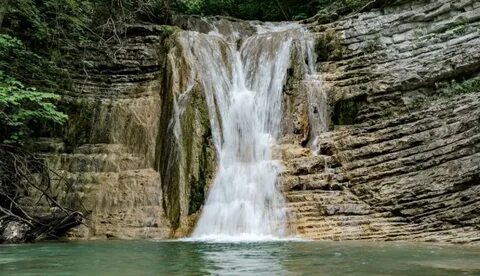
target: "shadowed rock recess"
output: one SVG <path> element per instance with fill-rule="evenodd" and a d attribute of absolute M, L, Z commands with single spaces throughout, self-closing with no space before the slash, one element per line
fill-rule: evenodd
<path fill-rule="evenodd" d="M 310 21 L 305 22 L 316 42 L 316 70 L 323 81 L 316 96 L 326 95 L 328 107 L 327 129 L 318 135 L 313 126 L 322 112 L 313 102 L 303 79 L 305 69 L 292 59 L 283 95 L 282 137 L 274 153 L 285 162 L 278 184 L 287 198 L 291 230 L 303 238 L 334 240 L 396 240 L 480 243 L 480 5 L 476 0 L 438 0 L 434 1 L 392 1 L 383 7 L 357 13 L 327 24 Z M 191 231 L 215 173 L 216 161 L 206 99 L 198 80 L 191 82 L 191 61 L 181 56 L 180 28 L 150 25 L 129 26 L 122 42 L 91 47 L 82 52 L 71 91 L 65 92 L 63 104 L 71 118 L 62 138 L 46 138 L 38 142 L 51 167 L 69 182 L 68 187 L 57 185 L 58 199 L 88 214 L 87 225 L 72 232 L 72 237 L 165 238 L 186 236 Z M 213 25 L 194 17 L 173 19 L 177 26 L 208 33 Z M 250 25 L 240 21 L 231 22 L 225 19 L 213 19 L 218 32 L 235 26 L 236 34 L 251 33 Z"/>

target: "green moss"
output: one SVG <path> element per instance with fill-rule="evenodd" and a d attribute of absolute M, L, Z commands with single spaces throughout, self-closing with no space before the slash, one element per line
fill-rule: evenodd
<path fill-rule="evenodd" d="M 317 39 L 315 47 L 315 51 L 317 55 L 317 61 L 322 61 L 333 60 L 338 59 L 342 57 L 344 53 L 344 41 L 340 34 L 336 32 L 332 29 L 327 29 L 322 35 L 322 36 Z"/>
<path fill-rule="evenodd" d="M 423 35 L 424 37 L 424 32 L 421 30 L 415 30 L 414 34 L 416 39 L 417 40 L 419 40 Z"/>
<path fill-rule="evenodd" d="M 327 61 L 329 56 L 330 51 L 328 46 L 328 42 L 324 39 L 318 39 L 315 48 L 315 53 L 316 51 L 318 61 Z"/>
<path fill-rule="evenodd" d="M 480 92 L 480 77 L 476 77 L 471 79 L 470 79 L 460 82 L 452 81 L 452 82 L 449 87 L 441 91 L 441 95 L 444 96 L 452 96 L 477 92 Z"/>
<path fill-rule="evenodd" d="M 212 177 L 213 168 L 212 167 L 211 160 L 213 160 L 212 152 L 211 148 L 212 144 L 211 139 L 212 141 L 211 129 L 207 129 L 209 130 L 203 135 L 202 140 L 203 140 L 200 158 L 200 168 L 198 180 L 191 182 L 190 192 L 189 215 L 195 213 L 200 210 L 205 201 L 205 191 L 208 184 Z"/>
<path fill-rule="evenodd" d="M 212 177 L 214 168 L 213 167 L 214 154 L 213 147 L 212 136 L 207 105 L 206 104 L 204 92 L 202 89 L 196 89 L 193 93 L 191 101 L 191 107 L 189 111 L 191 119 L 185 126 L 184 132 L 188 132 L 187 136 L 184 143 L 184 148 L 189 148 L 187 160 L 187 169 L 186 173 L 191 175 L 189 180 L 190 196 L 188 213 L 192 214 L 197 212 L 205 202 L 205 197 L 206 189 Z M 200 134 L 196 128 L 200 128 Z"/>
<path fill-rule="evenodd" d="M 166 36 L 169 36 L 174 34 L 180 31 L 182 31 L 182 29 L 176 26 L 170 26 L 164 25 L 166 26 L 162 26 L 163 31 Z"/>
<path fill-rule="evenodd" d="M 467 24 L 463 24 L 461 25 L 460 25 L 456 28 L 453 30 L 454 34 L 459 35 L 457 36 L 465 35 L 467 32 L 469 28 Z"/>
<path fill-rule="evenodd" d="M 95 103 L 91 101 L 85 100 L 73 100 L 61 103 L 61 108 L 65 113 L 69 115 L 70 119 L 65 127 L 64 140 L 67 146 L 73 148 L 77 146 L 82 144 L 89 143 L 91 133 L 94 125 L 96 109 L 100 109 L 100 102 Z"/>
<path fill-rule="evenodd" d="M 204 203 L 206 188 L 213 174 L 215 156 L 212 145 L 209 116 L 204 93 L 198 84 L 183 99 L 181 104 L 185 109 L 180 118 L 181 138 L 178 142 L 173 134 L 173 125 L 170 119 L 161 120 L 160 128 L 164 135 L 159 135 L 159 150 L 156 161 L 162 178 L 162 187 L 164 194 L 163 207 L 173 229 L 181 228 L 181 215 L 185 213 L 192 214 L 198 211 Z M 173 93 L 169 92 L 163 106 L 162 118 L 173 118 L 173 97 L 178 96 Z"/>
<path fill-rule="evenodd" d="M 369 54 L 373 53 L 378 50 L 382 48 L 379 34 L 376 34 L 374 38 L 370 40 L 369 39 L 363 48 L 363 52 Z"/>
<path fill-rule="evenodd" d="M 439 27 L 433 30 L 433 33 L 439 34 L 444 33 L 451 31 L 453 31 L 454 34 L 458 35 L 462 35 L 466 34 L 469 28 L 468 21 L 463 18 L 459 18 L 459 20 L 453 21 Z"/>

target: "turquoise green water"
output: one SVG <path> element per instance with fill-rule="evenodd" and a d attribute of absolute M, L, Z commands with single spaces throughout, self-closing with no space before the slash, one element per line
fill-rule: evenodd
<path fill-rule="evenodd" d="M 0 275 L 403 275 L 480 275 L 480 248 L 410 244 L 383 243 L 331 242 L 281 242 L 222 244 L 191 242 L 118 241 L 94 242 L 44 243 L 29 245 L 16 245 L 0 246 Z"/>

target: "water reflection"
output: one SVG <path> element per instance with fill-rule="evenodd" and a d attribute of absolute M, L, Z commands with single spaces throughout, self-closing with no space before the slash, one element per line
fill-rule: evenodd
<path fill-rule="evenodd" d="M 78 242 L 7 246 L 0 246 L 0 275 L 110 275 L 114 276 L 129 275 L 327 275 L 356 275 L 360 276 L 381 275 L 415 276 L 434 275 L 480 275 L 480 247 L 441 246 L 428 244 L 368 243 L 350 242 L 346 243 L 324 242 L 278 242 L 224 243 L 181 242 L 115 241 L 96 242 Z"/>
<path fill-rule="evenodd" d="M 221 244 L 211 243 L 213 244 L 204 244 L 200 246 L 198 252 L 202 257 L 207 265 L 203 271 L 208 274 L 215 275 L 241 275 L 264 274 L 285 275 L 286 270 L 282 263 L 287 254 L 285 247 L 280 244 L 274 247 L 271 243 Z"/>

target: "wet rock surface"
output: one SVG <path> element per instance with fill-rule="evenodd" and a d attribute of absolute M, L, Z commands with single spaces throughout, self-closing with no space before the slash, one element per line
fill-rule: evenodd
<path fill-rule="evenodd" d="M 326 24 L 311 21 L 307 26 L 316 37 L 317 69 L 322 79 L 329 106 L 329 130 L 314 140 L 305 87 L 298 78 L 302 73 L 294 68 L 285 86 L 282 144 L 274 151 L 286 165 L 279 181 L 287 199 L 292 229 L 303 237 L 315 239 L 350 240 L 402 240 L 480 243 L 480 142 L 480 90 L 467 94 L 446 96 L 441 92 L 452 83 L 478 77 L 480 65 L 480 2 L 473 0 L 440 0 L 435 1 L 394 1 L 382 8 L 360 13 Z M 191 61 L 178 58 L 182 45 L 175 41 L 175 29 L 135 25 L 121 43 L 93 46 L 86 50 L 73 81 L 73 90 L 65 92 L 63 100 L 71 119 L 62 138 L 41 140 L 41 151 L 60 176 L 69 180 L 70 186 L 55 187 L 60 201 L 67 202 L 87 215 L 87 226 L 70 233 L 74 238 L 163 238 L 186 235 L 191 231 L 214 173 L 215 160 L 205 100 L 198 85 L 193 85 L 190 93 L 184 93 L 190 85 L 187 77 L 174 72 L 188 74 Z M 179 25 L 205 32 L 211 31 L 209 24 L 198 26 L 198 17 L 191 20 L 179 19 Z M 172 120 L 177 114 L 183 136 L 179 139 Z M 229 32 L 231 26 L 223 21 L 217 25 L 219 32 Z"/>
<path fill-rule="evenodd" d="M 479 153 L 480 91 L 475 89 L 466 94 L 442 96 L 442 89 L 453 81 L 459 82 L 478 77 L 480 65 L 480 3 L 476 1 L 406 1 L 378 10 L 357 14 L 326 25 L 310 24 L 311 31 L 316 32 L 320 43 L 328 34 L 337 38 L 338 47 L 342 49 L 341 55 L 324 57 L 318 60 L 317 67 L 323 74 L 325 88 L 330 98 L 331 116 L 330 131 L 320 135 L 320 152 L 331 156 L 338 164 L 325 166 L 323 171 L 317 169 L 325 164 L 323 155 L 302 156 L 302 163 L 298 158 L 284 157 L 287 169 L 282 181 L 292 212 L 292 224 L 303 237 L 319 239 L 348 240 L 360 239 L 432 241 L 478 244 L 480 240 L 480 186 Z M 327 171 L 334 172 L 330 177 L 319 176 Z M 332 180 L 337 190 L 333 189 Z"/>
<path fill-rule="evenodd" d="M 191 227 L 189 208 L 191 204 L 191 191 L 201 177 L 207 174 L 203 163 L 209 151 L 203 143 L 207 137 L 208 128 L 202 128 L 206 114 L 201 115 L 197 109 L 202 103 L 202 98 L 198 99 L 185 111 L 186 115 L 182 126 L 185 130 L 185 140 L 179 141 L 175 140 L 172 125 L 175 101 L 181 91 L 170 78 L 171 70 L 167 52 L 175 45 L 174 36 L 178 28 L 152 25 L 135 25 L 129 27 L 126 34 L 119 41 L 88 47 L 82 52 L 80 64 L 74 63 L 78 68 L 71 70 L 79 73 L 72 76 L 73 88 L 64 92 L 62 101 L 70 118 L 62 137 L 40 139 L 38 149 L 54 171 L 52 175 L 53 185 L 58 200 L 68 207 L 86 214 L 86 225 L 80 226 L 69 234 L 71 238 L 120 238 L 124 239 L 141 238 L 168 238 L 179 235 L 177 229 L 189 228 L 181 231 L 185 236 Z M 43 212 L 35 203 L 25 200 L 24 205 Z M 204 186 L 198 185 L 199 193 L 204 193 Z M 178 148 L 178 144 L 186 145 Z"/>

